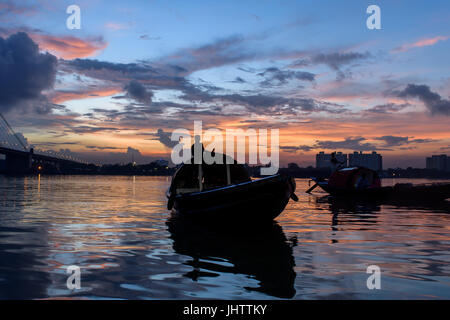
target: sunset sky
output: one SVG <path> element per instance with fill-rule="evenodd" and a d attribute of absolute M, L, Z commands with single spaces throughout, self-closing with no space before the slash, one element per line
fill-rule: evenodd
<path fill-rule="evenodd" d="M 132 152 L 139 163 L 162 157 L 168 159 L 171 151 L 170 134 L 176 128 L 192 129 L 194 120 L 202 120 L 204 128 L 280 128 L 280 163 L 296 162 L 301 166 L 313 165 L 318 151 L 366 152 L 377 151 L 383 155 L 384 167 L 425 167 L 425 156 L 450 153 L 450 1 L 267 1 L 230 1 L 111 1 L 90 0 L 52 1 L 0 1 L 0 111 L 17 131 L 23 134 L 30 144 L 42 149 L 67 149 L 86 160 L 105 163 L 130 161 Z M 81 30 L 68 30 L 66 7 L 76 3 L 81 9 Z M 381 9 L 381 30 L 368 30 L 366 7 L 376 3 Z"/>

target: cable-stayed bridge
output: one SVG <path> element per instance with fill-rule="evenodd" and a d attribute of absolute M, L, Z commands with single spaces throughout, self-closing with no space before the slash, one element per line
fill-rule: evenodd
<path fill-rule="evenodd" d="M 49 171 L 57 173 L 63 173 L 69 171 L 80 170 L 87 165 L 87 163 L 65 152 L 57 152 L 50 150 L 44 150 L 36 149 L 28 145 L 26 141 L 20 136 L 16 134 L 3 115 L 0 112 L 0 154 L 5 155 L 5 162 L 4 173 L 17 174 L 23 174 L 44 171 Z"/>

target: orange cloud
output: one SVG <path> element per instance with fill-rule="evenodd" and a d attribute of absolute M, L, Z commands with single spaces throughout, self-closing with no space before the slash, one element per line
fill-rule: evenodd
<path fill-rule="evenodd" d="M 74 100 L 79 100 L 88 98 L 101 97 L 111 96 L 117 94 L 123 90 L 120 88 L 105 88 L 103 89 L 99 89 L 88 91 L 55 91 L 49 94 L 50 98 L 53 103 L 59 104 L 67 101 Z"/>
<path fill-rule="evenodd" d="M 72 36 L 67 36 L 59 37 L 50 35 L 36 34 L 32 34 L 31 37 L 34 41 L 38 43 L 40 48 L 49 52 L 60 58 L 67 59 L 83 58 L 95 55 L 100 51 L 106 48 L 108 44 L 100 38 L 83 39 Z"/>
<path fill-rule="evenodd" d="M 444 41 L 450 38 L 449 36 L 435 36 L 437 37 L 429 38 L 425 38 L 420 40 L 413 43 L 404 44 L 399 47 L 395 48 L 392 52 L 396 53 L 400 52 L 404 52 L 414 48 L 420 47 L 431 46 L 435 44 L 440 41 Z"/>

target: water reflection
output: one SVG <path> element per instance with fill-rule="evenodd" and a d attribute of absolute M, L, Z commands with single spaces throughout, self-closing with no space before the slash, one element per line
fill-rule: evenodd
<path fill-rule="evenodd" d="M 175 252 L 192 257 L 186 264 L 194 269 L 183 275 L 195 281 L 203 277 L 217 277 L 220 273 L 244 274 L 260 282 L 258 287 L 244 287 L 248 290 L 261 292 L 273 296 L 283 298 L 292 298 L 295 294 L 294 283 L 296 275 L 293 269 L 294 265 L 294 259 L 292 253 L 292 248 L 296 243 L 295 239 L 287 240 L 282 228 L 276 223 L 257 226 L 253 228 L 251 226 L 245 227 L 237 224 L 225 226 L 211 226 L 195 224 L 188 220 L 178 217 L 172 217 L 167 223 Z"/>
<path fill-rule="evenodd" d="M 75 176 L 7 177 L 0 176 L 0 299 L 67 298 L 183 299 L 202 298 L 242 299 L 287 298 L 317 299 L 324 298 L 450 298 L 450 226 L 449 203 L 413 204 L 366 203 L 347 201 L 336 201 L 327 197 L 313 196 L 299 192 L 300 201 L 290 203 L 274 225 L 258 227 L 207 228 L 167 217 L 165 191 L 170 182 L 166 177 L 115 177 Z M 371 264 L 379 265 L 383 273 L 382 291 L 369 291 L 366 286 L 366 267 Z M 81 290 L 72 292 L 66 288 L 66 268 L 70 265 L 79 265 L 82 271 Z M 307 179 L 297 181 L 298 190 L 307 190 Z"/>
<path fill-rule="evenodd" d="M 0 188 L 1 205 L 0 216 L 0 299 L 27 299 L 47 296 L 47 288 L 51 282 L 51 278 L 46 269 L 47 267 L 45 260 L 48 256 L 49 250 L 47 240 L 48 240 L 47 223 L 43 222 L 38 225 L 23 223 L 27 220 L 24 210 L 27 204 L 26 200 L 29 193 L 32 192 L 32 188 L 27 177 L 13 177 L 7 188 Z"/>

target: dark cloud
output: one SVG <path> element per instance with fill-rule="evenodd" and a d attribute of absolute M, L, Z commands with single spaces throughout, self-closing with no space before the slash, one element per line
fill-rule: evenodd
<path fill-rule="evenodd" d="M 195 87 L 186 88 L 185 94 L 181 97 L 186 100 L 203 103 L 221 103 L 224 105 L 238 105 L 243 106 L 250 112 L 275 115 L 284 114 L 296 114 L 300 112 L 306 113 L 319 112 L 339 113 L 347 111 L 342 106 L 307 98 L 289 98 L 273 95 L 266 95 L 262 94 L 254 95 L 244 95 L 236 93 L 223 95 L 213 94 L 200 90 Z"/>
<path fill-rule="evenodd" d="M 324 141 L 317 140 L 315 145 L 315 149 L 331 149 L 335 150 L 342 149 L 349 149 L 354 150 L 363 151 L 384 150 L 371 143 L 365 142 L 367 139 L 363 137 L 348 137 L 341 141 L 328 141 L 324 140 Z"/>
<path fill-rule="evenodd" d="M 151 103 L 152 97 L 153 97 L 153 93 L 149 91 L 140 83 L 136 81 L 130 81 L 124 88 L 124 89 L 127 93 L 128 97 L 135 100 L 140 103 L 147 104 Z"/>
<path fill-rule="evenodd" d="M 48 142 L 44 142 L 34 143 L 33 146 L 40 146 L 51 147 L 63 145 L 78 145 L 81 143 L 79 142 L 70 141 L 62 142 L 52 142 L 46 141 Z"/>
<path fill-rule="evenodd" d="M 151 136 L 155 137 L 148 140 L 156 140 L 168 148 L 172 149 L 176 144 L 177 146 L 178 142 L 176 141 L 172 141 L 171 138 L 171 132 L 165 132 L 162 128 L 158 129 L 156 133 L 148 133 L 143 135 Z"/>
<path fill-rule="evenodd" d="M 258 73 L 258 75 L 264 77 L 265 79 L 261 84 L 265 86 L 284 85 L 290 80 L 313 81 L 315 80 L 315 74 L 308 72 L 301 71 L 285 70 L 281 70 L 275 67 L 265 69 L 263 72 Z"/>
<path fill-rule="evenodd" d="M 444 99 L 437 93 L 431 91 L 430 87 L 426 85 L 422 85 L 408 84 L 405 89 L 397 93 L 397 96 L 404 98 L 410 97 L 417 98 L 423 102 L 432 115 L 443 115 L 450 116 L 450 100 Z"/>
<path fill-rule="evenodd" d="M 41 105 L 40 113 L 48 113 L 52 107 L 43 95 L 42 91 L 53 87 L 57 68 L 57 60 L 55 56 L 47 53 L 40 53 L 38 46 L 26 33 L 20 32 L 10 36 L 6 39 L 0 38 L 0 111 L 8 111 L 16 106 L 29 106 L 37 101 Z"/>
<path fill-rule="evenodd" d="M 69 130 L 75 133 L 81 134 L 88 133 L 93 133 L 97 132 L 126 130 L 133 130 L 131 129 L 121 129 L 116 127 L 96 126 L 81 125 L 79 126 L 73 126 L 69 127 Z"/>
<path fill-rule="evenodd" d="M 107 146 L 86 146 L 84 147 L 88 149 L 103 150 L 120 150 L 125 148 L 123 148 Z"/>
<path fill-rule="evenodd" d="M 240 35 L 234 35 L 229 37 L 216 40 L 215 42 L 195 47 L 188 48 L 184 48 L 164 58 L 156 63 L 166 65 L 174 63 L 188 71 L 185 75 L 190 74 L 196 71 L 212 68 L 247 60 L 254 58 L 257 54 L 246 51 L 243 45 L 248 39 Z"/>
<path fill-rule="evenodd" d="M 136 161 L 138 159 L 136 158 L 141 158 L 142 156 L 141 152 L 137 149 L 131 148 L 133 147 L 128 147 L 127 150 L 126 154 L 132 158 L 132 159 Z"/>
<path fill-rule="evenodd" d="M 404 136 L 406 137 L 398 136 L 387 135 L 385 136 L 373 138 L 376 140 L 384 141 L 386 147 L 399 146 L 414 143 L 426 143 L 435 142 L 438 140 L 428 139 L 411 139 L 410 137 Z"/>
<path fill-rule="evenodd" d="M 352 63 L 370 58 L 371 54 L 368 52 L 363 53 L 357 52 L 346 52 L 342 53 L 338 52 L 333 53 L 323 53 L 315 54 L 308 58 L 300 59 L 292 63 L 291 66 L 292 67 L 298 68 L 322 64 L 326 65 L 337 72 L 337 79 L 344 79 L 347 75 L 340 69 L 344 66 Z"/>
<path fill-rule="evenodd" d="M 409 137 L 396 136 L 388 135 L 389 136 L 384 136 L 375 138 L 375 140 L 377 140 L 384 141 L 386 146 L 398 146 L 406 144 L 409 142 Z"/>
<path fill-rule="evenodd" d="M 295 153 L 299 151 L 305 151 L 307 152 L 312 150 L 315 148 L 312 146 L 305 145 L 301 145 L 299 146 L 280 146 L 280 149 L 287 152 L 291 153 Z"/>
<path fill-rule="evenodd" d="M 260 123 L 264 121 L 255 119 L 250 119 L 248 120 L 241 120 L 240 123 Z"/>
<path fill-rule="evenodd" d="M 240 77 L 236 77 L 232 82 L 235 83 L 240 83 L 238 84 L 246 83 L 246 81 Z"/>
<path fill-rule="evenodd" d="M 78 58 L 70 61 L 65 61 L 66 64 L 73 67 L 78 71 L 101 70 L 106 70 L 119 72 L 125 75 L 147 74 L 151 73 L 156 74 L 157 72 L 150 66 L 146 64 L 142 63 L 116 63 L 101 61 L 93 59 L 82 59 Z"/>
<path fill-rule="evenodd" d="M 366 112 L 374 113 L 383 114 L 391 113 L 400 111 L 409 106 L 411 104 L 406 103 L 404 104 L 386 103 L 388 104 L 377 105 L 373 107 L 370 109 L 366 110 Z"/>
<path fill-rule="evenodd" d="M 181 67 L 173 64 L 161 65 L 156 67 L 146 62 L 141 61 L 136 63 L 115 63 L 89 59 L 76 59 L 69 61 L 64 61 L 61 68 L 64 72 L 81 74 L 88 77 L 106 82 L 123 84 L 133 81 L 137 81 L 144 85 L 150 89 L 170 89 L 183 90 L 189 83 L 184 77 L 178 75 L 187 72 Z"/>
<path fill-rule="evenodd" d="M 337 52 L 333 53 L 326 54 L 322 53 L 316 54 L 309 58 L 298 60 L 293 64 L 299 67 L 303 66 L 307 66 L 319 64 L 324 64 L 328 66 L 334 70 L 339 70 L 343 66 L 354 62 L 360 60 L 366 59 L 371 56 L 369 52 L 362 53 L 356 52 L 352 52 L 342 53 Z"/>

